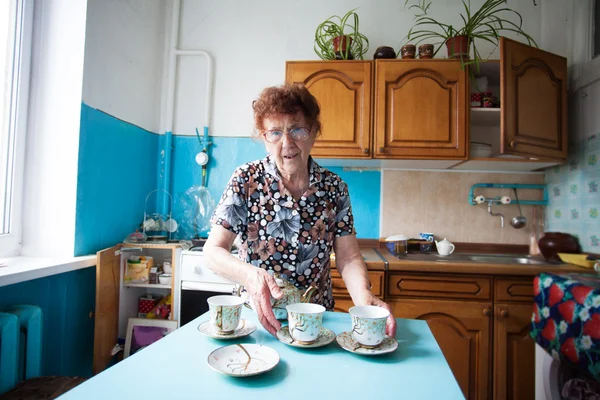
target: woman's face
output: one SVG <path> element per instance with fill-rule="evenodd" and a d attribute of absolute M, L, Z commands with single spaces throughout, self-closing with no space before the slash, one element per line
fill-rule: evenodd
<path fill-rule="evenodd" d="M 267 151 L 270 153 L 275 161 L 280 172 L 284 174 L 295 174 L 307 171 L 308 162 L 311 149 L 315 140 L 313 133 L 308 125 L 301 111 L 293 115 L 287 114 L 282 114 L 264 119 L 264 124 L 265 132 L 262 132 Z M 305 141 L 298 140 L 294 140 L 289 131 L 296 128 L 305 128 L 309 130 L 309 136 Z M 272 143 L 268 141 L 264 134 L 269 131 L 280 131 L 278 141 Z M 269 135 L 270 140 L 274 140 L 273 135 Z"/>

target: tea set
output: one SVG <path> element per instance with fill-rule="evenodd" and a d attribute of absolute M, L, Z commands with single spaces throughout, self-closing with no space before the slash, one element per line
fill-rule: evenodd
<path fill-rule="evenodd" d="M 352 320 L 352 330 L 337 335 L 331 330 L 322 325 L 323 316 L 326 310 L 321 304 L 308 303 L 316 289 L 310 287 L 303 293 L 288 282 L 278 282 L 285 295 L 280 299 L 272 302 L 278 319 L 287 319 L 288 324 L 283 326 L 277 333 L 278 340 L 289 346 L 304 348 L 315 348 L 328 345 L 335 340 L 344 350 L 360 355 L 370 356 L 394 352 L 399 344 L 394 338 L 385 335 L 386 321 L 390 312 L 378 306 L 356 306 L 349 309 Z M 250 376 L 269 371 L 280 361 L 276 351 L 264 345 L 252 344 L 235 344 L 218 348 L 209 355 L 208 360 L 209 366 L 219 372 L 232 376 Z M 243 337 L 252 334 L 257 326 L 250 321 L 240 318 L 242 303 L 251 307 L 251 299 L 244 297 L 221 295 L 208 298 L 210 319 L 200 324 L 198 330 L 204 335 L 217 339 L 231 339 Z"/>

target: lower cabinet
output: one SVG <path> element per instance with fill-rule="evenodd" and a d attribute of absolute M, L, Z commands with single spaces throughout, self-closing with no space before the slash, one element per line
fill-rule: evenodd
<path fill-rule="evenodd" d="M 335 301 L 334 311 L 342 312 L 346 312 L 355 305 L 352 300 L 341 276 L 336 269 L 331 269 L 332 285 L 332 289 Z M 384 290 L 384 271 L 368 271 L 368 276 L 372 293 L 379 298 L 383 300 Z"/>
<path fill-rule="evenodd" d="M 494 399 L 535 399 L 535 343 L 529 336 L 530 327 L 533 308 L 532 304 L 511 304 L 497 303 L 495 307 L 494 332 L 495 347 L 494 356 Z"/>
<path fill-rule="evenodd" d="M 388 300 L 396 318 L 402 318 L 426 320 L 435 337 L 465 396 L 470 399 L 487 399 L 490 388 L 489 378 L 490 374 L 489 362 L 491 354 L 492 304 L 476 302 L 471 303 L 456 301 L 408 299 Z"/>
<path fill-rule="evenodd" d="M 532 278 L 509 278 L 462 274 L 426 274 L 388 272 L 385 300 L 391 306 L 396 317 L 426 320 L 466 398 L 483 400 L 526 399 L 535 399 L 535 345 L 529 334 L 532 311 Z"/>

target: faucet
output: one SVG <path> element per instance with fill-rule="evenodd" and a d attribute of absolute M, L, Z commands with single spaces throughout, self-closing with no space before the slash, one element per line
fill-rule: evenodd
<path fill-rule="evenodd" d="M 501 219 L 501 226 L 503 229 L 504 225 L 504 218 L 503 214 L 499 213 L 496 213 L 492 212 L 491 208 L 493 203 L 493 201 L 489 201 L 491 202 L 488 202 L 488 211 L 490 215 L 495 216 L 499 216 Z"/>

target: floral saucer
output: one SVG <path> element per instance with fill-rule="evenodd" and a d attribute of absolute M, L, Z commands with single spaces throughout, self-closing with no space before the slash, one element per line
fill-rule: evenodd
<path fill-rule="evenodd" d="M 309 344 L 305 344 L 299 343 L 292 338 L 289 332 L 288 326 L 283 326 L 277 333 L 277 338 L 282 342 L 288 345 L 296 347 L 305 348 L 312 348 L 324 346 L 329 344 L 335 340 L 335 333 L 329 329 L 322 327 L 318 337 L 314 342 Z"/>
<path fill-rule="evenodd" d="M 347 331 L 339 334 L 336 338 L 336 340 L 343 349 L 356 354 L 369 356 L 390 353 L 396 350 L 398 346 L 398 342 L 393 338 L 386 336 L 381 344 L 374 348 L 369 348 L 363 347 L 353 339 L 351 332 Z"/>
<path fill-rule="evenodd" d="M 233 332 L 228 334 L 218 332 L 216 328 L 208 321 L 203 322 L 198 326 L 198 330 L 203 334 L 212 338 L 219 339 L 231 339 L 243 337 L 252 334 L 256 329 L 256 325 L 252 322 L 241 318 L 240 322 Z"/>
<path fill-rule="evenodd" d="M 230 376 L 239 377 L 246 377 L 260 374 L 271 370 L 277 365 L 280 359 L 278 353 L 273 349 L 269 347 L 257 344 L 236 344 L 218 348 L 208 355 L 208 362 L 210 367 L 219 372 Z"/>

